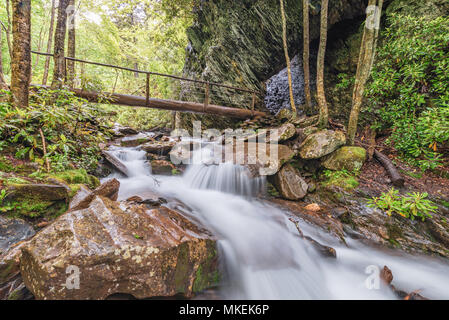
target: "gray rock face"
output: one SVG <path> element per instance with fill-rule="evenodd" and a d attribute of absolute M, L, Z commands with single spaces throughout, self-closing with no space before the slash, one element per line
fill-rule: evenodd
<path fill-rule="evenodd" d="M 265 99 L 265 104 L 269 111 L 275 114 L 282 109 L 291 109 L 290 102 L 289 86 L 288 81 L 287 68 L 284 69 L 269 79 L 266 83 L 266 87 L 267 89 Z M 302 63 L 302 57 L 300 58 L 298 54 L 291 60 L 292 81 L 295 104 L 298 109 L 299 114 L 301 114 L 300 106 L 305 104 L 304 81 L 304 75 Z M 312 88 L 315 84 L 313 80 L 311 84 Z M 312 78 L 314 81 L 314 77 L 310 77 Z"/>
<path fill-rule="evenodd" d="M 308 186 L 304 179 L 300 175 L 299 171 L 289 164 L 283 166 L 279 172 L 275 175 L 274 180 L 275 185 L 278 191 L 284 199 L 296 201 L 304 198 L 307 194 Z"/>
<path fill-rule="evenodd" d="M 231 84 L 241 87 L 263 90 L 263 82 L 270 78 L 285 66 L 285 61 L 282 42 L 282 26 L 280 16 L 280 5 L 278 0 L 245 0 L 239 1 L 219 0 L 200 1 L 194 10 L 194 22 L 192 27 L 188 29 L 187 33 L 190 43 L 188 48 L 184 74 L 190 77 Z M 301 52 L 302 34 L 302 2 L 297 0 L 286 0 L 285 5 L 287 21 L 288 46 L 292 59 L 296 53 Z M 358 0 L 331 0 L 329 4 L 329 28 L 337 23 L 346 19 L 351 19 L 365 14 L 366 1 Z M 228 90 L 215 90 L 211 97 L 212 103 L 224 103 L 228 106 L 245 107 L 249 108 L 251 100 L 247 95 L 230 94 Z M 202 118 L 206 125 L 216 127 L 229 120 L 188 114 L 183 114 L 182 119 Z M 311 41 L 318 39 L 319 35 L 320 18 L 319 11 L 311 13 Z M 183 97 L 194 96 L 196 92 L 187 86 L 182 89 Z M 317 1 L 313 1 L 314 6 L 318 8 Z M 258 107 L 262 108 L 263 103 L 258 102 Z"/>

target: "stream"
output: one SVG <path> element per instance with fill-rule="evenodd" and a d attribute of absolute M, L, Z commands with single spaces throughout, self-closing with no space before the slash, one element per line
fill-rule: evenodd
<path fill-rule="evenodd" d="M 223 276 L 219 291 L 220 298 L 229 299 L 397 299 L 390 289 L 376 286 L 376 267 L 388 266 L 394 273 L 393 286 L 408 293 L 418 290 L 422 296 L 432 299 L 449 299 L 449 265 L 444 261 L 427 257 L 407 255 L 401 252 L 375 249 L 348 238 L 346 247 L 316 227 L 305 222 L 299 224 L 303 232 L 323 244 L 335 248 L 338 259 L 324 258 L 310 244 L 299 237 L 297 228 L 289 219 L 289 213 L 285 212 L 258 196 L 265 187 L 264 178 L 251 179 L 246 173 L 246 168 L 232 164 L 212 165 L 202 164 L 189 166 L 183 176 L 153 176 L 146 160 L 146 153 L 136 148 L 115 147 L 110 150 L 123 161 L 131 174 L 127 179 L 116 172 L 106 179 L 117 178 L 121 183 L 119 201 L 154 191 L 168 199 L 168 208 L 180 203 L 172 199 L 177 199 L 185 205 L 184 213 L 206 226 L 218 239 L 218 247 Z M 207 144 L 200 152 L 203 160 L 208 151 Z"/>

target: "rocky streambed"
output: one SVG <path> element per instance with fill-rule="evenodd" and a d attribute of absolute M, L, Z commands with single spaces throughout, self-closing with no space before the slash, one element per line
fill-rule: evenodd
<path fill-rule="evenodd" d="M 277 135 L 266 138 L 279 140 L 279 158 L 274 163 L 260 163 L 244 165 L 205 165 L 189 166 L 173 164 L 170 159 L 194 157 L 193 142 L 183 151 L 166 132 L 137 133 L 128 128 L 117 129 L 118 140 L 103 148 L 104 160 L 100 169 L 103 184 L 80 187 L 74 195 L 67 191 L 68 211 L 46 224 L 32 227 L 24 220 L 3 218 L 0 233 L 0 299 L 106 299 L 118 294 L 126 294 L 135 298 L 168 297 L 179 296 L 191 298 L 209 288 L 223 287 L 223 276 L 230 281 L 220 293 L 220 297 L 241 298 L 342 298 L 344 293 L 336 291 L 332 265 L 337 261 L 341 268 L 351 267 L 348 251 L 357 256 L 357 270 L 340 269 L 341 277 L 361 281 L 345 288 L 347 297 L 360 296 L 368 298 L 402 298 L 412 291 L 424 288 L 423 295 L 433 298 L 449 298 L 444 288 L 438 288 L 438 281 L 447 282 L 448 228 L 444 221 L 446 213 L 443 205 L 433 219 L 423 222 L 406 220 L 366 207 L 366 199 L 372 194 L 353 185 L 354 176 L 323 180 L 319 176 L 323 169 L 333 172 L 359 170 L 366 160 L 366 151 L 359 147 L 345 147 L 345 138 L 342 132 L 311 127 L 306 118 L 284 124 L 280 114 Z M 402 290 L 390 288 L 391 279 L 381 291 L 371 292 L 360 289 L 366 266 L 375 265 L 381 269 L 388 264 L 395 276 L 394 284 Z M 423 284 L 407 278 L 417 276 L 405 265 L 407 261 L 416 264 L 426 280 Z M 241 158 L 248 159 L 252 138 L 247 137 Z M 258 176 L 260 168 L 276 168 L 267 179 Z M 396 251 L 386 256 L 374 251 L 373 246 Z M 407 260 L 406 252 L 421 256 L 419 262 Z M 257 126 L 257 120 L 243 124 L 248 127 Z M 425 278 L 434 270 L 437 279 Z M 269 194 L 259 192 L 265 188 L 267 182 Z M 42 189 L 31 184 L 27 189 Z M 393 256 L 403 257 L 400 264 Z M 374 252 L 368 257 L 361 257 L 367 252 Z M 219 266 L 218 256 L 224 260 Z M 59 186 L 69 188 L 59 181 Z"/>

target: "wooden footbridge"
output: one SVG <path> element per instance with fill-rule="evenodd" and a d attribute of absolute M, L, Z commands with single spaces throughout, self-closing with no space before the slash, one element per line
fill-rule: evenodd
<path fill-rule="evenodd" d="M 145 96 L 123 94 L 112 92 L 99 92 L 73 88 L 68 89 L 79 97 L 95 103 L 107 103 L 126 106 L 137 107 L 142 107 L 174 111 L 185 112 L 201 113 L 224 116 L 233 118 L 244 119 L 260 116 L 266 116 L 266 113 L 255 110 L 256 100 L 261 98 L 263 93 L 245 88 L 240 88 L 228 85 L 200 80 L 191 79 L 178 76 L 117 66 L 113 65 L 78 59 L 70 57 L 65 57 L 65 66 L 70 61 L 82 64 L 92 65 L 130 72 L 134 73 L 135 75 L 144 74 L 146 79 L 145 88 Z M 196 94 L 197 100 L 201 99 L 204 101 L 186 101 L 156 98 L 151 96 L 150 87 L 150 82 L 153 77 L 160 77 L 173 80 L 184 84 L 188 84 L 196 88 L 200 87 L 201 94 Z M 210 103 L 213 90 L 221 90 L 221 97 L 225 89 L 227 95 L 239 95 L 239 101 L 243 101 L 241 106 L 235 107 L 217 105 Z M 34 54 L 53 57 L 53 54 L 31 51 Z M 244 100 L 248 100 L 246 106 Z M 34 87 L 45 87 L 36 85 Z"/>

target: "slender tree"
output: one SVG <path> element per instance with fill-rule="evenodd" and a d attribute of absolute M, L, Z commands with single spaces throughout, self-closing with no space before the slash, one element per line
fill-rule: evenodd
<path fill-rule="evenodd" d="M 283 44 L 286 62 L 287 68 L 288 79 L 289 87 L 290 102 L 292 111 L 293 112 L 293 116 L 296 117 L 297 113 L 297 109 L 296 108 L 294 99 L 292 82 L 291 65 L 288 51 L 287 36 L 287 28 L 286 17 L 284 7 L 284 0 L 280 0 L 280 3 L 282 20 L 283 36 L 282 34 L 283 40 Z"/>
<path fill-rule="evenodd" d="M 75 58 L 76 56 L 76 18 L 75 0 L 69 0 L 69 7 L 71 8 L 70 12 L 70 16 L 68 28 L 68 56 Z M 75 62 L 70 59 L 67 63 L 67 79 L 70 86 L 73 87 L 74 83 L 75 75 Z"/>
<path fill-rule="evenodd" d="M 55 0 L 52 0 L 51 11 L 50 25 L 49 30 L 47 46 L 47 53 L 51 54 L 52 42 L 54 34 L 54 30 L 55 12 Z M 48 76 L 50 63 L 50 58 L 51 57 L 47 56 L 45 62 L 45 63 L 42 82 L 43 85 L 46 85 L 48 80 Z"/>
<path fill-rule="evenodd" d="M 2 43 L 3 41 L 1 27 L 0 29 L 0 90 L 7 89 L 8 87 L 8 86 L 4 77 L 3 64 L 3 60 L 2 47 Z"/>
<path fill-rule="evenodd" d="M 10 38 L 11 32 L 11 22 L 10 5 L 10 1 L 8 0 L 6 0 L 6 9 L 8 26 L 5 28 L 6 27 L 2 24 L 5 29 L 6 37 L 11 61 L 12 59 L 12 51 L 11 36 Z"/>
<path fill-rule="evenodd" d="M 309 0 L 303 0 L 303 61 L 304 79 L 306 106 L 308 110 L 312 110 L 312 104 L 310 84 L 310 39 L 309 6 Z"/>
<path fill-rule="evenodd" d="M 52 88 L 58 88 L 62 87 L 64 79 L 66 74 L 65 69 L 65 40 L 67 25 L 67 9 L 69 4 L 69 0 L 59 0 L 58 14 L 56 27 L 55 32 L 54 55 L 54 68 L 52 84 Z"/>
<path fill-rule="evenodd" d="M 324 65 L 326 50 L 327 39 L 328 11 L 328 0 L 322 0 L 321 17 L 320 35 L 320 39 L 317 64 L 317 97 L 319 108 L 319 126 L 323 127 L 327 127 L 328 123 L 328 108 L 325 95 L 324 82 Z"/>
<path fill-rule="evenodd" d="M 383 4 L 383 0 L 369 0 L 367 13 L 367 17 L 363 34 L 358 63 L 353 93 L 352 106 L 348 127 L 348 144 L 352 145 L 354 144 L 356 135 L 360 110 L 363 100 L 364 92 L 366 84 L 369 78 L 374 61 L 380 25 L 380 18 Z"/>
<path fill-rule="evenodd" d="M 44 36 L 45 38 L 44 28 L 44 24 L 42 24 L 39 34 L 39 37 L 37 45 L 37 51 L 40 53 L 42 45 Z M 36 70 L 37 66 L 38 66 L 39 62 L 40 55 L 37 55 L 35 61 L 33 68 L 32 66 L 31 77 L 33 77 L 33 70 Z"/>
<path fill-rule="evenodd" d="M 13 50 L 11 74 L 11 84 L 12 102 L 14 106 L 21 108 L 28 108 L 29 87 L 31 72 L 31 0 L 12 0 L 12 7 L 13 16 L 12 20 L 13 42 Z"/>

